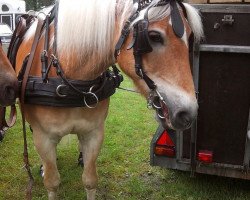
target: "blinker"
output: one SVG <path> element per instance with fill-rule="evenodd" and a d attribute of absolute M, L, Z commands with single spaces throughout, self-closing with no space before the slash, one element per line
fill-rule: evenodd
<path fill-rule="evenodd" d="M 184 26 L 181 15 L 180 14 L 177 4 L 175 0 L 171 0 L 170 3 L 171 9 L 171 13 L 172 27 L 174 32 L 177 37 L 182 38 L 184 34 Z"/>
<path fill-rule="evenodd" d="M 148 20 L 144 19 L 142 20 L 140 20 L 136 26 L 135 29 L 137 29 L 136 31 L 136 35 L 135 42 L 133 46 L 135 51 L 135 52 L 133 53 L 138 55 L 148 53 L 153 51 L 153 50 L 150 44 L 149 40 L 148 31 L 148 27 L 149 23 Z"/>

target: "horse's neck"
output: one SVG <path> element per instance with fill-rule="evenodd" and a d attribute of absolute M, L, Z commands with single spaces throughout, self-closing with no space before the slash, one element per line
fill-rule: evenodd
<path fill-rule="evenodd" d="M 99 52 L 95 52 L 93 55 L 89 55 L 86 53 L 86 49 L 79 50 L 79 52 L 77 52 L 73 49 L 66 51 L 59 53 L 59 59 L 63 69 L 66 76 L 72 79 L 83 80 L 89 80 L 97 78 L 99 76 L 105 71 L 113 64 L 116 62 L 114 55 L 115 47 L 117 41 L 118 41 L 120 34 L 120 29 L 118 25 L 116 23 L 115 28 L 116 29 L 114 32 L 113 43 L 109 49 L 107 47 L 107 55 L 104 60 L 103 57 Z"/>
<path fill-rule="evenodd" d="M 63 7 L 62 15 L 59 14 L 57 37 L 58 43 L 58 56 L 66 76 L 73 79 L 84 80 L 94 79 L 103 73 L 111 64 L 115 63 L 114 52 L 116 44 L 120 36 L 122 27 L 129 16 L 131 11 L 132 1 L 116 0 L 116 9 L 107 7 L 106 15 L 102 14 L 102 17 L 96 14 L 92 15 L 95 20 L 95 23 L 89 21 L 89 18 L 84 18 L 82 23 L 80 23 L 76 26 L 75 16 L 71 19 L 70 11 L 64 6 Z M 77 13 L 81 20 L 82 11 L 81 14 Z M 103 24 L 108 24 L 108 26 L 103 26 Z M 71 23 L 73 19 L 75 23 Z M 74 30 L 73 34 L 70 30 Z M 106 17 L 108 19 L 101 19 Z M 109 4 L 112 4 L 110 0 Z"/>
<path fill-rule="evenodd" d="M 84 62 L 78 62 L 77 60 L 73 60 L 66 63 L 61 61 L 61 64 L 63 69 L 66 76 L 72 79 L 81 80 L 91 80 L 96 78 L 101 75 L 104 71 L 106 71 L 108 67 L 112 64 L 112 60 L 110 60 L 110 62 L 97 63 L 96 64 L 94 60 L 87 60 Z"/>

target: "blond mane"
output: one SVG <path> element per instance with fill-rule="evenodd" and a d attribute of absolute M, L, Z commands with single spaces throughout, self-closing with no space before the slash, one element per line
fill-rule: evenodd
<path fill-rule="evenodd" d="M 70 57 L 66 58 L 73 52 L 76 55 L 80 65 L 84 64 L 89 60 L 93 60 L 97 63 L 108 63 L 113 61 L 114 43 L 115 35 L 116 31 L 120 32 L 123 25 L 133 11 L 133 1 L 131 0 L 79 0 L 59 0 L 58 29 L 57 36 L 58 50 L 58 54 L 62 56 L 70 61 Z M 187 11 L 188 19 L 197 41 L 203 36 L 203 34 L 201 19 L 197 10 L 188 4 L 184 4 Z M 164 18 L 170 14 L 169 4 L 165 6 L 149 8 L 149 21 L 156 21 Z M 136 23 L 143 16 L 145 9 L 140 12 L 139 17 L 133 22 Z M 161 0 L 153 0 L 150 6 L 158 3 Z M 119 20 L 117 24 L 115 20 Z"/>

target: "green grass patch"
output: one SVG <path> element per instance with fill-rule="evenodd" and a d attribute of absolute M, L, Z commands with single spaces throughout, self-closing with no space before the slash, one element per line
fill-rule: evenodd
<path fill-rule="evenodd" d="M 138 94 L 128 92 L 121 90 L 117 90 L 117 93 L 111 99 L 110 110 L 106 123 L 105 140 L 98 161 L 98 167 L 99 181 L 97 195 L 97 200 L 207 200 L 250 200 L 250 181 L 239 180 L 213 176 L 203 175 L 198 175 L 194 178 L 190 178 L 190 173 L 158 168 L 160 167 L 151 167 L 149 163 L 149 156 L 150 142 L 158 124 L 154 121 L 154 112 L 146 108 L 146 100 Z M 28 178 L 24 169 L 22 160 L 23 144 L 20 114 L 18 120 L 15 126 L 8 131 L 4 140 L 0 145 L 0 200 L 14 200 L 24 199 L 25 190 Z M 77 166 L 78 150 L 76 137 L 67 138 L 60 143 L 58 147 L 58 166 L 61 176 L 61 182 L 59 194 L 61 200 L 76 200 L 85 199 L 86 195 L 81 180 L 82 168 Z M 30 160 L 35 181 L 33 192 L 33 199 L 38 200 L 47 199 L 47 193 L 43 186 L 42 180 L 38 174 L 40 163 L 39 158 L 33 146 L 32 137 L 30 131 L 28 134 L 29 152 Z M 131 82 L 126 79 L 121 86 L 132 88 Z"/>

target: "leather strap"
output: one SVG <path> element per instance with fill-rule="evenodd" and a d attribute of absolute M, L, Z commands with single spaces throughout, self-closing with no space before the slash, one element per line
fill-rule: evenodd
<path fill-rule="evenodd" d="M 31 50 L 28 60 L 25 72 L 23 78 L 21 89 L 21 97 L 20 95 L 21 104 L 24 104 L 25 94 L 25 90 L 28 78 L 33 62 L 35 54 L 39 40 L 40 36 L 40 34 L 44 25 L 44 21 L 42 19 L 38 18 L 37 17 L 38 22 L 35 34 L 34 39 Z"/>
<path fill-rule="evenodd" d="M 26 32 L 29 28 L 34 20 L 34 16 L 28 15 L 29 14 L 25 14 L 21 16 L 20 17 L 20 18 L 17 26 L 13 34 L 8 50 L 7 56 L 11 63 L 14 69 L 15 69 L 16 61 L 16 56 L 18 49 L 24 38 L 24 36 Z"/>
<path fill-rule="evenodd" d="M 115 51 L 114 55 L 117 60 L 118 55 L 119 57 L 120 51 L 128 36 L 130 32 L 130 26 L 131 24 L 138 15 L 138 12 L 137 12 L 133 14 L 132 14 L 128 20 L 126 21 L 124 26 L 121 32 L 121 35 L 115 47 Z"/>
<path fill-rule="evenodd" d="M 45 33 L 44 46 L 44 50 L 42 54 L 41 55 L 41 61 L 42 67 L 41 72 L 43 81 L 46 82 L 47 77 L 46 74 L 48 63 L 48 59 L 49 43 L 49 22 L 50 24 L 49 19 L 49 15 L 47 15 L 45 19 Z"/>
<path fill-rule="evenodd" d="M 24 108 L 25 92 L 27 82 L 28 78 L 33 62 L 35 54 L 39 40 L 42 29 L 44 25 L 44 21 L 42 19 L 38 18 L 37 17 L 38 21 L 37 26 L 35 34 L 34 39 L 31 50 L 28 60 L 26 69 L 24 74 L 22 83 L 21 87 L 21 91 L 20 102 L 21 102 L 20 107 L 22 117 L 23 133 L 24 147 L 24 151 L 23 151 L 25 167 L 27 171 L 29 178 L 29 183 L 26 192 L 26 198 L 27 200 L 31 200 L 32 198 L 32 189 L 34 181 L 34 179 L 31 173 L 28 155 L 27 136 L 25 122 Z"/>

